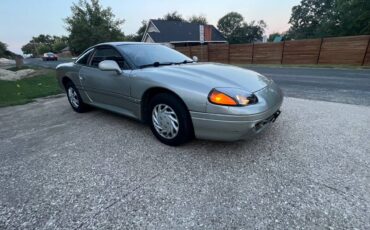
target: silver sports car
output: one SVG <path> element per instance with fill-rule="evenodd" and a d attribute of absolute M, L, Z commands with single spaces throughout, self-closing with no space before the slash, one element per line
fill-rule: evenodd
<path fill-rule="evenodd" d="M 88 49 L 73 63 L 60 64 L 57 68 L 57 76 L 60 86 L 66 90 L 69 102 L 76 112 L 84 112 L 91 106 L 102 108 L 134 118 L 149 124 L 154 135 L 162 142 L 168 145 L 180 145 L 194 137 L 204 139 L 226 141 L 233 141 L 252 137 L 264 129 L 279 116 L 283 97 L 281 90 L 273 81 L 255 72 L 234 66 L 216 63 L 197 63 L 196 56 L 192 59 L 168 47 L 157 44 L 121 42 L 98 44 Z"/>

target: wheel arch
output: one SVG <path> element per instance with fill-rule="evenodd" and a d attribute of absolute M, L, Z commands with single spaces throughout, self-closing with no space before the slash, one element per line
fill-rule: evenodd
<path fill-rule="evenodd" d="M 64 87 L 64 89 L 65 89 L 68 82 L 72 82 L 73 83 L 72 79 L 67 76 L 63 76 L 65 77 L 62 77 L 62 81 L 61 81 Z"/>
<path fill-rule="evenodd" d="M 189 109 L 188 107 L 182 98 L 177 94 L 171 90 L 163 87 L 153 87 L 148 89 L 143 93 L 141 100 L 141 120 L 145 123 L 147 123 L 149 119 L 150 116 L 149 105 L 151 98 L 152 98 L 156 95 L 163 93 L 171 94 L 172 95 L 178 99 L 186 109 L 188 112 L 190 117 Z"/>

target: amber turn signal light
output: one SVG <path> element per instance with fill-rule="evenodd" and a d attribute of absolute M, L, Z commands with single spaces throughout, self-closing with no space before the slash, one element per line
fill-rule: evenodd
<path fill-rule="evenodd" d="M 234 100 L 234 99 L 227 95 L 216 90 L 213 90 L 209 96 L 209 101 L 215 104 L 222 105 L 229 105 L 234 106 L 239 104 Z"/>

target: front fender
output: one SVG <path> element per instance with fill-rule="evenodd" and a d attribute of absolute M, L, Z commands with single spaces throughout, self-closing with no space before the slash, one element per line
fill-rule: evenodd
<path fill-rule="evenodd" d="M 136 99 L 141 100 L 143 97 L 146 91 L 152 88 L 163 88 L 173 92 L 179 96 L 183 100 L 187 107 L 190 111 L 205 112 L 206 108 L 208 92 L 212 89 L 209 89 L 210 87 L 203 84 L 194 83 L 191 78 L 181 77 L 174 75 L 169 75 L 156 73 L 156 71 L 149 72 L 149 71 L 138 70 L 134 70 L 132 74 L 131 89 L 131 96 Z"/>

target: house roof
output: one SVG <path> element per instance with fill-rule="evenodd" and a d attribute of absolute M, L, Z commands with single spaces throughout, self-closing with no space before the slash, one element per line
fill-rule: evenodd
<path fill-rule="evenodd" d="M 61 50 L 63 52 L 70 51 L 70 47 L 68 46 L 64 48 Z"/>
<path fill-rule="evenodd" d="M 148 32 L 151 38 L 156 42 L 160 43 L 167 42 L 171 42 L 171 43 L 191 41 L 192 42 L 196 41 L 200 41 L 199 32 L 199 25 L 201 24 L 195 23 L 191 23 L 178 21 L 156 20 L 150 20 L 158 29 L 161 32 Z M 226 42 L 226 40 L 223 36 L 214 26 L 210 25 L 212 30 L 211 40 L 205 42 Z"/>

